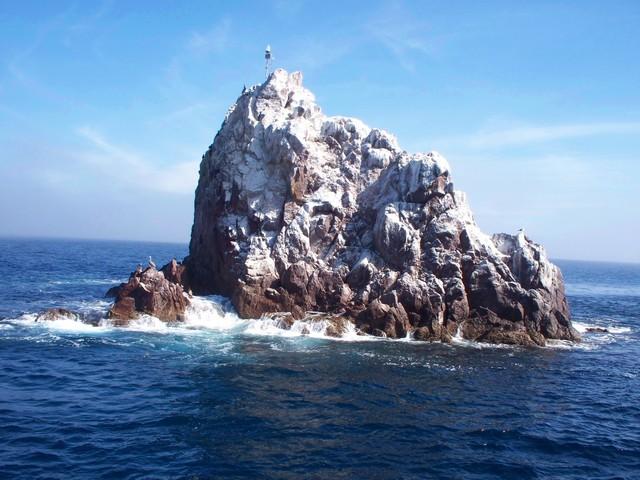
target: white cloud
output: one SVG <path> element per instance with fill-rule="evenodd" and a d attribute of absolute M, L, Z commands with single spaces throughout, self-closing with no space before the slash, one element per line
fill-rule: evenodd
<path fill-rule="evenodd" d="M 98 170 L 99 174 L 109 176 L 113 181 L 120 182 L 143 189 L 175 194 L 185 194 L 192 195 L 197 184 L 198 168 L 198 161 L 181 162 L 169 165 L 157 165 L 153 164 L 143 157 L 120 147 L 108 141 L 99 133 L 93 129 L 85 126 L 77 129 L 77 134 L 88 141 L 93 146 L 93 151 L 83 153 L 78 155 L 80 160 Z"/>
<path fill-rule="evenodd" d="M 462 144 L 467 147 L 482 149 L 487 149 L 521 145 L 573 138 L 609 134 L 640 134 L 640 122 L 610 122 L 608 123 L 574 124 L 556 125 L 527 126 L 501 130 L 483 131 L 467 136 L 450 139 L 452 143 Z"/>

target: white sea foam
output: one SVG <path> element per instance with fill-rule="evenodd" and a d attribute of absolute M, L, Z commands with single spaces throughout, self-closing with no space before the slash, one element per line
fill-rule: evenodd
<path fill-rule="evenodd" d="M 617 334 L 627 333 L 631 333 L 632 329 L 630 327 L 618 326 L 620 327 L 612 326 L 608 326 L 607 329 L 608 329 L 610 333 Z"/>
<path fill-rule="evenodd" d="M 66 318 L 60 318 L 53 320 L 44 322 L 49 329 L 66 332 L 81 333 L 102 333 L 110 330 L 110 326 L 100 325 L 94 325 L 77 320 Z"/>
<path fill-rule="evenodd" d="M 458 324 L 455 335 L 452 337 L 452 341 L 455 343 L 463 342 L 467 341 L 462 337 L 461 328 Z"/>
<path fill-rule="evenodd" d="M 78 319 L 74 319 L 63 316 L 60 316 L 50 320 L 37 320 L 37 314 L 26 314 L 10 321 L 13 323 L 24 326 L 43 328 L 53 331 L 68 333 L 102 333 L 110 330 L 109 326 L 100 324 L 96 325 L 84 322 Z"/>
<path fill-rule="evenodd" d="M 618 334 L 629 333 L 632 331 L 630 327 L 622 326 L 595 324 L 589 324 L 577 321 L 573 321 L 572 323 L 575 329 L 581 334 L 588 333 L 588 329 L 606 329 L 608 332 L 592 332 L 595 333 L 603 333 Z"/>
<path fill-rule="evenodd" d="M 601 321 L 593 324 L 573 320 L 572 323 L 573 327 L 582 335 L 582 341 L 578 343 L 560 340 L 548 340 L 546 345 L 550 348 L 559 349 L 594 350 L 599 348 L 600 346 L 613 343 L 617 341 L 621 338 L 621 334 L 632 333 L 631 327 L 613 325 L 609 324 L 605 321 Z M 606 331 L 600 332 L 599 331 L 589 332 L 588 329 L 606 329 Z M 622 338 L 626 338 L 624 335 Z"/>
<path fill-rule="evenodd" d="M 338 341 L 356 342 L 381 340 L 380 338 L 369 335 L 359 334 L 354 324 L 349 322 L 345 325 L 345 329 L 340 337 L 328 335 L 327 331 L 330 325 L 330 321 L 311 318 L 298 320 L 294 321 L 290 328 L 282 328 L 279 320 L 267 317 L 255 320 L 248 320 L 243 330 L 244 333 L 251 335 L 260 335 L 286 337 L 303 337 L 327 339 Z"/>
<path fill-rule="evenodd" d="M 615 341 L 612 336 L 600 337 L 600 339 L 596 341 L 590 341 L 574 342 L 566 340 L 555 340 L 551 339 L 546 341 L 546 345 L 544 348 L 559 350 L 581 350 L 585 351 L 596 350 L 603 344 L 611 343 Z"/>
<path fill-rule="evenodd" d="M 7 321 L 4 325 L 16 324 L 48 329 L 55 333 L 97 334 L 111 331 L 116 329 L 144 333 L 198 335 L 206 335 L 213 332 L 223 334 L 293 338 L 297 337 L 323 339 L 351 342 L 378 341 L 415 342 L 410 334 L 404 338 L 391 340 L 368 335 L 360 334 L 353 323 L 347 322 L 346 329 L 339 338 L 327 334 L 330 323 L 319 314 L 311 314 L 306 319 L 296 320 L 287 328 L 279 318 L 266 316 L 259 319 L 242 319 L 238 317 L 229 299 L 219 296 L 193 297 L 185 315 L 184 323 L 167 323 L 147 314 L 131 321 L 124 327 L 115 327 L 111 320 L 105 319 L 110 302 L 106 300 L 84 301 L 68 304 L 69 308 L 79 312 L 92 321 L 86 322 L 65 317 L 36 321 L 37 314 L 27 314 L 15 319 Z M 591 327 L 606 328 L 609 332 L 602 334 L 587 335 L 581 344 L 561 341 L 548 341 L 548 348 L 567 349 L 573 348 L 590 349 L 600 344 L 614 342 L 614 335 L 632 332 L 630 328 L 622 326 L 584 323 L 573 321 L 574 327 L 583 334 Z M 518 348 L 517 346 L 492 344 L 471 341 L 463 338 L 459 327 L 451 342 L 454 346 L 467 347 L 479 349 L 488 348 Z"/>
<path fill-rule="evenodd" d="M 471 341 L 466 339 L 462 336 L 461 327 L 458 325 L 455 335 L 452 336 L 451 343 L 452 345 L 465 347 L 480 348 L 494 347 L 497 345 L 491 344 Z"/>
<path fill-rule="evenodd" d="M 451 344 L 455 346 L 468 348 L 481 349 L 514 349 L 521 348 L 521 345 L 501 344 L 490 343 L 484 342 L 479 342 L 462 338 L 463 337 L 452 337 Z"/>
<path fill-rule="evenodd" d="M 277 318 L 266 316 L 259 319 L 240 319 L 227 298 L 216 296 L 208 297 L 194 297 L 185 315 L 185 326 L 258 336 L 299 337 L 324 338 L 346 341 L 364 341 L 378 338 L 359 334 L 354 324 L 348 323 L 344 332 L 341 337 L 334 337 L 327 335 L 327 328 L 331 325 L 328 321 L 316 318 L 312 315 L 305 319 L 297 320 L 292 323 L 290 327 L 284 328 L 281 321 Z"/>
<path fill-rule="evenodd" d="M 451 344 L 457 346 L 474 348 L 478 349 L 493 348 L 517 348 L 517 345 L 497 344 L 478 342 L 471 340 L 465 339 L 462 335 L 460 326 L 458 326 L 455 334 L 451 340 Z"/>
<path fill-rule="evenodd" d="M 185 314 L 185 326 L 196 328 L 203 328 L 217 330 L 232 330 L 237 329 L 245 322 L 238 317 L 231 307 L 229 300 L 219 296 L 201 297 L 196 297 L 191 298 L 191 303 Z"/>
<path fill-rule="evenodd" d="M 142 315 L 138 318 L 130 321 L 126 327 L 127 330 L 141 332 L 165 333 L 169 332 L 171 327 L 166 323 L 162 321 L 156 317 L 149 315 Z"/>

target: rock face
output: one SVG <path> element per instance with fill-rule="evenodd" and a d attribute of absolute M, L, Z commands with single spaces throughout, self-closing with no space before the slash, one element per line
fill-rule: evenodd
<path fill-rule="evenodd" d="M 152 263 L 146 269 L 138 268 L 131 275 L 128 281 L 113 289 L 109 290 L 108 295 L 115 296 L 115 301 L 108 314 L 109 318 L 113 319 L 116 325 L 124 325 L 141 314 L 152 315 L 164 321 L 180 321 L 189 303 L 188 296 L 184 291 L 182 285 L 184 273 L 184 267 L 173 260 L 158 271 Z"/>
<path fill-rule="evenodd" d="M 189 256 L 185 259 L 190 285 L 196 293 L 214 293 L 230 296 L 241 318 L 257 317 L 268 312 L 291 312 L 296 319 L 311 311 L 335 313 L 354 322 L 362 332 L 396 338 L 411 335 L 420 340 L 447 340 L 457 334 L 475 341 L 543 345 L 546 339 L 579 340 L 579 334 L 572 328 L 560 270 L 548 261 L 543 249 L 523 234 L 486 236 L 475 223 L 463 192 L 454 190 L 449 163 L 438 153 L 410 154 L 402 150 L 393 136 L 382 130 L 369 128 L 357 119 L 323 116 L 311 93 L 302 86 L 302 74 L 276 70 L 264 84 L 244 91 L 227 115 L 221 129 L 201 162 Z M 118 318 L 133 309 L 170 314 L 177 313 L 184 302 L 182 292 L 154 269 L 135 274 L 121 290 L 111 315 Z M 150 283 L 169 292 L 160 299 L 140 285 Z"/>

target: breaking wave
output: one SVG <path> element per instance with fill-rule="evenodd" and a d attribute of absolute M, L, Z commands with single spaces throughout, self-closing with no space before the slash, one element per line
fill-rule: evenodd
<path fill-rule="evenodd" d="M 276 315 L 257 319 L 240 319 L 228 299 L 216 295 L 208 297 L 193 297 L 182 322 L 168 323 L 150 315 L 143 315 L 131 321 L 124 327 L 117 327 L 105 316 L 111 303 L 103 300 L 91 302 L 78 302 L 65 306 L 81 314 L 81 318 L 69 318 L 61 315 L 50 319 L 38 319 L 38 314 L 32 313 L 25 314 L 13 319 L 5 319 L 1 325 L 7 326 L 16 325 L 50 330 L 55 333 L 100 334 L 117 331 L 143 332 L 161 334 L 199 334 L 209 332 L 263 336 L 322 338 L 331 340 L 352 341 L 382 340 L 377 337 L 359 334 L 352 323 L 346 322 L 340 338 L 327 332 L 332 323 L 318 315 L 311 315 L 304 319 L 286 322 Z"/>
<path fill-rule="evenodd" d="M 618 334 L 631 333 L 632 329 L 629 327 L 623 326 L 619 326 L 608 324 L 604 325 L 600 324 L 590 324 L 577 321 L 573 321 L 572 323 L 574 327 L 578 332 L 582 334 L 589 333 L 593 330 L 607 330 L 602 332 L 594 331 L 592 333 L 603 333 Z"/>
<path fill-rule="evenodd" d="M 160 334 L 205 335 L 209 333 L 219 333 L 223 334 L 291 338 L 299 337 L 351 342 L 379 341 L 414 342 L 410 335 L 405 338 L 391 340 L 359 333 L 352 322 L 344 322 L 340 336 L 330 335 L 331 322 L 320 314 L 311 314 L 304 319 L 286 322 L 281 315 L 265 316 L 259 319 L 241 319 L 235 311 L 229 299 L 219 296 L 192 297 L 191 303 L 186 312 L 184 321 L 179 323 L 168 323 L 147 314 L 133 320 L 125 327 L 117 327 L 105 316 L 111 303 L 105 300 L 74 302 L 66 306 L 80 313 L 82 317 L 77 319 L 60 316 L 45 320 L 38 320 L 37 314 L 29 313 L 13 319 L 7 319 L 0 323 L 1 328 L 8 328 L 12 325 L 48 330 L 52 334 L 100 335 L 116 331 L 123 331 Z M 599 323 L 591 324 L 576 321 L 572 324 L 583 336 L 583 342 L 578 344 L 566 341 L 548 341 L 548 347 L 554 349 L 592 349 L 604 344 L 615 341 L 615 336 L 632 332 L 629 327 Z M 476 342 L 464 339 L 459 328 L 451 342 L 451 346 L 480 349 L 513 349 L 522 347 L 509 345 L 500 345 Z M 606 329 L 602 331 L 591 332 L 591 329 Z"/>

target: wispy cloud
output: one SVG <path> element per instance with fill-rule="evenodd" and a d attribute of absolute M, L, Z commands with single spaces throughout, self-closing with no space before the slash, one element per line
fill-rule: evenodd
<path fill-rule="evenodd" d="M 84 16 L 80 16 L 67 28 L 71 32 L 89 32 L 95 29 L 96 25 L 109 13 L 113 5 L 113 0 L 103 0 L 98 6 L 96 10 Z"/>
<path fill-rule="evenodd" d="M 10 54 L 4 67 L 17 85 L 36 96 L 52 102 L 76 106 L 78 105 L 74 99 L 60 95 L 56 88 L 50 86 L 50 79 L 39 76 L 33 73 L 37 64 L 32 61 L 32 57 L 38 56 L 44 48 L 51 44 L 59 42 L 68 47 L 81 40 L 92 45 L 94 54 L 99 55 L 98 40 L 102 36 L 95 31 L 101 26 L 100 20 L 110 11 L 112 0 L 106 0 L 101 3 L 97 10 L 85 15 L 76 12 L 77 6 L 73 5 L 42 23 L 34 23 L 29 35 L 29 42 Z"/>
<path fill-rule="evenodd" d="M 484 149 L 489 149 L 516 146 L 582 137 L 611 134 L 640 134 L 640 122 L 604 122 L 602 123 L 572 124 L 527 126 L 513 128 L 492 130 L 483 130 L 473 134 L 449 138 L 446 142 L 471 148 Z"/>
<path fill-rule="evenodd" d="M 187 45 L 190 51 L 197 54 L 206 55 L 213 53 L 220 53 L 224 51 L 229 42 L 232 24 L 230 18 L 225 18 L 215 24 L 208 30 L 204 32 L 192 32 Z"/>
<path fill-rule="evenodd" d="M 77 129 L 76 133 L 87 141 L 93 147 L 92 151 L 78 154 L 79 159 L 96 170 L 101 175 L 108 175 L 111 179 L 137 188 L 175 194 L 192 194 L 197 183 L 198 167 L 198 161 L 180 162 L 165 166 L 152 163 L 142 156 L 109 142 L 103 135 L 90 127 L 84 126 Z"/>
<path fill-rule="evenodd" d="M 358 39 L 354 37 L 352 38 L 332 38 L 320 41 L 316 38 L 299 38 L 295 43 L 295 47 L 292 52 L 288 55 L 289 60 L 296 69 L 301 69 L 304 71 L 320 69 L 334 63 L 349 54 L 358 45 Z"/>
<path fill-rule="evenodd" d="M 14 54 L 7 66 L 16 65 L 28 59 L 47 41 L 52 34 L 61 30 L 65 27 L 73 10 L 73 6 L 63 12 L 53 16 L 45 22 L 36 26 L 29 37 L 31 42 L 24 46 Z"/>
<path fill-rule="evenodd" d="M 7 106 L 0 102 L 0 112 L 8 117 L 10 116 L 14 122 L 27 123 L 32 119 L 29 115 L 20 110 L 12 108 Z"/>
<path fill-rule="evenodd" d="M 381 49 L 389 53 L 400 67 L 410 72 L 414 72 L 421 57 L 434 52 L 433 39 L 429 34 L 429 25 L 424 21 L 413 16 L 400 4 L 394 3 L 365 16 L 357 28 L 349 26 L 324 35 L 320 38 L 312 36 L 300 36 L 291 43 L 288 58 L 295 67 L 307 70 L 324 68 L 351 54 L 356 50 L 365 49 L 369 52 L 373 49 Z M 276 2 L 275 9 L 279 8 Z"/>
<path fill-rule="evenodd" d="M 417 20 L 404 9 L 401 4 L 394 3 L 393 5 L 380 11 L 365 24 L 365 28 L 368 34 L 388 51 L 392 54 L 401 67 L 410 72 L 416 71 L 416 57 L 431 53 L 432 49 L 427 38 L 428 24 L 421 20 Z"/>
<path fill-rule="evenodd" d="M 196 69 L 208 71 L 211 64 L 210 55 L 221 55 L 230 44 L 232 21 L 228 18 L 224 18 L 214 24 L 206 31 L 190 31 L 177 46 L 176 50 L 168 60 L 163 74 L 158 78 L 155 83 L 162 96 L 171 104 L 171 111 L 162 117 L 183 117 L 185 113 L 204 110 L 214 102 L 211 89 L 203 90 L 200 83 L 189 73 Z"/>
<path fill-rule="evenodd" d="M 28 73 L 16 64 L 12 63 L 7 66 L 7 70 L 14 82 L 34 96 L 40 99 L 57 104 L 76 107 L 81 106 L 80 102 L 73 98 L 60 94 L 56 89 L 51 87 L 36 77 Z"/>

